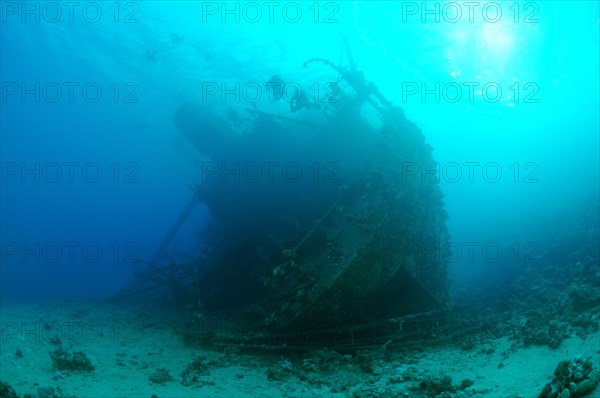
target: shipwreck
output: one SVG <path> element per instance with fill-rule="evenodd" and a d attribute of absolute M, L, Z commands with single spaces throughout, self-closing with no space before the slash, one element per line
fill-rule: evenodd
<path fill-rule="evenodd" d="M 447 310 L 451 307 L 449 265 L 442 252 L 449 239 L 442 193 L 436 179 L 414 171 L 436 169 L 431 147 L 419 127 L 405 116 L 403 110 L 384 97 L 375 84 L 366 80 L 347 51 L 347 65 L 337 65 L 325 59 L 309 59 L 303 67 L 321 71 L 337 89 L 334 100 L 293 99 L 289 111 L 270 112 L 253 103 L 246 107 L 244 128 L 229 110 L 224 117 L 206 104 L 193 102 L 181 105 L 174 115 L 174 124 L 207 159 L 191 198 L 154 258 L 123 295 L 171 287 L 196 316 L 183 332 L 189 338 L 236 339 L 241 342 L 272 345 L 385 343 L 408 334 L 434 333 L 450 323 Z M 169 259 L 169 244 L 193 207 L 201 201 L 210 209 L 211 219 L 201 233 L 200 256 L 183 262 Z M 274 76 L 270 83 L 283 83 L 284 79 Z M 283 92 L 272 91 L 277 101 Z"/>

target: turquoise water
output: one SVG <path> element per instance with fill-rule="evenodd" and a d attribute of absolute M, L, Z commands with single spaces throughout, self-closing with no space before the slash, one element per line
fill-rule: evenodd
<path fill-rule="evenodd" d="M 0 310 L 1 322 L 0 381 L 11 384 L 20 395 L 99 397 L 279 396 L 534 397 L 550 382 L 556 395 L 584 379 L 598 382 L 600 287 L 598 203 L 600 159 L 600 3 L 592 1 L 458 2 L 369 1 L 229 2 L 172 1 L 78 2 L 17 2 L 0 0 Z M 67 351 L 84 351 L 96 368 L 79 371 L 56 361 L 69 357 Z M 307 179 L 301 181 L 266 166 L 292 163 Z M 206 332 L 223 338 L 212 351 L 195 339 Z M 47 338 L 57 327 L 76 327 L 75 335 Z M 402 250 L 420 248 L 426 260 L 407 260 Z M 76 334 L 79 326 L 104 332 L 91 340 Z M 251 181 L 256 170 L 276 181 Z M 0 384 L 0 397 L 14 397 Z M 63 388 L 53 395 L 38 388 Z M 404 341 L 413 324 L 417 333 Z M 249 253 L 238 241 L 252 243 Z M 112 301 L 118 293 L 131 300 Z"/>
<path fill-rule="evenodd" d="M 359 2 L 280 4 L 269 21 L 269 7 L 246 2 L 228 4 L 152 1 L 75 7 L 70 17 L 68 6 L 32 3 L 28 14 L 26 6 L 3 1 L 2 46 L 2 160 L 12 164 L 3 173 L 2 240 L 10 242 L 97 242 L 103 250 L 100 260 L 84 268 L 47 267 L 34 260 L 35 272 L 17 265 L 24 262 L 9 254 L 3 268 L 2 291 L 9 296 L 102 295 L 112 292 L 126 280 L 130 269 L 122 264 L 123 257 L 135 251 L 135 258 L 149 258 L 190 194 L 188 186 L 198 179 L 199 156 L 172 124 L 172 114 L 181 103 L 200 99 L 204 82 L 265 83 L 272 75 L 282 75 L 287 81 L 320 82 L 323 67 L 302 67 L 309 58 L 325 58 L 337 63 L 346 56 L 341 40 L 346 37 L 357 65 L 388 99 L 403 108 L 408 118 L 418 124 L 434 149 L 434 158 L 445 168 L 440 183 L 445 196 L 450 234 L 459 242 L 474 240 L 511 242 L 528 238 L 534 225 L 548 221 L 557 210 L 572 207 L 598 193 L 598 5 L 594 2 L 559 2 L 495 3 L 473 7 L 461 3 Z M 61 165 L 62 178 L 50 184 L 34 163 L 65 162 L 100 163 L 104 177 L 97 183 L 69 183 L 67 166 Z M 176 252 L 194 250 L 193 226 L 174 241 Z M 96 104 L 83 97 L 82 88 L 91 81 L 104 91 Z M 11 166 L 24 160 L 33 170 L 25 184 Z M 33 93 L 21 100 L 21 83 L 36 92 L 43 94 L 38 104 Z M 230 97 L 227 104 L 244 116 L 246 104 Z M 485 181 L 483 173 L 499 171 L 503 174 L 497 183 Z M 49 83 L 59 84 L 62 98 L 52 104 L 56 87 Z M 66 82 L 76 82 L 72 102 Z M 131 184 L 121 183 L 130 175 L 142 182 Z M 202 223 L 203 212 L 197 209 L 196 220 Z"/>

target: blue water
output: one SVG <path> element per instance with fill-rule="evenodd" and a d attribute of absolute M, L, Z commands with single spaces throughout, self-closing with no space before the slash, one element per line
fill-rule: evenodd
<path fill-rule="evenodd" d="M 559 212 L 583 206 L 598 195 L 599 101 L 599 3 L 548 1 L 497 5 L 501 11 L 475 9 L 471 22 L 465 4 L 457 2 L 462 18 L 444 3 L 428 3 L 434 14 L 423 13 L 422 2 L 382 2 L 296 3 L 303 14 L 293 23 L 295 8 L 275 9 L 271 23 L 264 5 L 262 18 L 253 22 L 255 10 L 238 2 L 239 22 L 234 14 L 222 14 L 221 3 L 169 2 L 94 3 L 93 7 L 76 6 L 70 22 L 68 7 L 61 3 L 3 2 L 0 32 L 2 98 L 0 119 L 2 176 L 0 199 L 2 255 L 0 288 L 2 299 L 98 298 L 114 294 L 127 283 L 135 266 L 131 260 L 149 261 L 191 195 L 190 185 L 199 182 L 202 155 L 178 132 L 172 114 L 182 103 L 201 100 L 204 83 L 265 82 L 275 74 L 289 81 L 316 82 L 324 67 L 302 67 L 309 58 L 326 58 L 337 64 L 345 55 L 342 39 L 347 39 L 358 68 L 423 131 L 436 159 L 448 174 L 439 181 L 444 194 L 451 240 L 466 251 L 452 268 L 455 289 L 503 277 L 514 262 L 509 247 L 529 242 L 544 245 L 536 240 Z M 198 205 L 169 247 L 170 253 L 197 253 L 200 228 L 208 217 L 207 209 Z M 469 242 L 492 243 L 504 249 L 503 256 L 491 265 L 477 248 L 472 259 L 465 255 Z M 228 97 L 225 102 L 212 101 L 214 111 L 223 116 L 230 106 L 243 116 L 251 104 Z M 461 96 L 429 94 L 422 98 L 422 87 L 435 91 L 436 84 L 451 91 L 459 87 Z M 477 92 L 491 82 L 492 94 Z M 475 87 L 473 99 L 468 96 L 468 87 Z M 498 169 L 503 174 L 496 183 L 494 174 Z M 469 164 L 473 164 L 473 179 L 469 180 Z M 94 101 L 98 86 L 103 93 Z M 67 87 L 74 87 L 72 100 Z M 518 254 L 528 254 L 520 245 Z"/>

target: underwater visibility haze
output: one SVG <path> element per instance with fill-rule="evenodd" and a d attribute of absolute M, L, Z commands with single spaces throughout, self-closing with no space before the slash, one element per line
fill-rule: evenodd
<path fill-rule="evenodd" d="M 600 127 L 600 7 L 597 1 L 452 2 L 374 1 L 259 2 L 231 1 L 18 2 L 1 0 L 0 5 L 0 397 L 296 397 L 559 398 L 600 396 L 600 265 L 599 261 Z"/>

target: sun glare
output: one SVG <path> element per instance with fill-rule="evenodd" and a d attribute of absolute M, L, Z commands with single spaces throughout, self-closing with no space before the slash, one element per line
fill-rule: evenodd
<path fill-rule="evenodd" d="M 510 56 L 514 46 L 514 40 L 512 34 L 507 27 L 500 23 L 493 24 L 489 23 L 485 23 L 481 28 L 479 35 L 480 35 L 482 50 L 487 52 L 492 55 L 503 60 Z"/>

